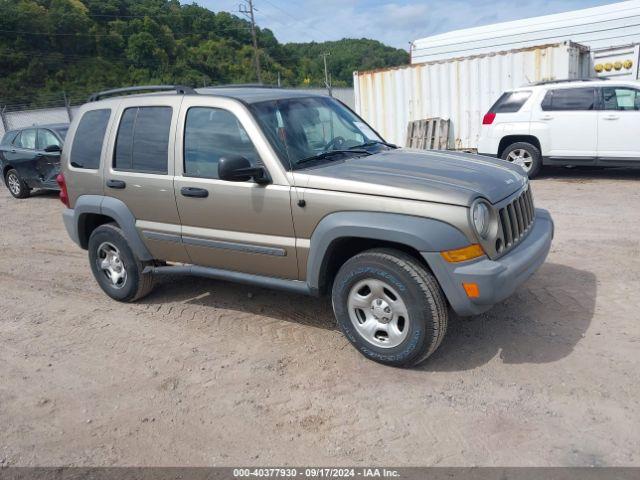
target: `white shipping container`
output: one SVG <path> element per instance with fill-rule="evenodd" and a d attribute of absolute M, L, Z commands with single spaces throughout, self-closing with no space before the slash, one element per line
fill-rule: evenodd
<path fill-rule="evenodd" d="M 386 140 L 401 146 L 405 145 L 407 125 L 409 121 L 437 117 L 449 119 L 451 123 L 448 148 L 463 149 L 476 149 L 482 117 L 505 90 L 544 80 L 580 78 L 588 75 L 590 64 L 589 52 L 586 47 L 569 42 L 559 44 L 538 46 L 508 51 L 364 72 L 354 72 L 355 105 L 356 112 L 372 125 Z"/>
<path fill-rule="evenodd" d="M 453 31 L 416 40 L 412 44 L 412 63 L 420 63 L 458 57 L 567 41 L 572 41 L 595 49 L 627 44 L 636 43 L 640 40 L 640 0 L 632 0 L 601 6 L 555 14 L 487 25 Z"/>

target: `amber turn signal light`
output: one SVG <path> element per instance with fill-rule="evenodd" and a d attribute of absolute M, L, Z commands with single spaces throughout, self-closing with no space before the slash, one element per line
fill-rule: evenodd
<path fill-rule="evenodd" d="M 442 257 L 448 262 L 453 263 L 461 262 L 469 260 L 485 255 L 485 253 L 482 248 L 479 244 L 473 244 L 466 247 L 459 249 L 440 252 Z"/>
<path fill-rule="evenodd" d="M 464 289 L 466 293 L 469 298 L 478 298 L 480 295 L 479 286 L 475 283 L 469 283 L 463 282 L 462 284 Z"/>

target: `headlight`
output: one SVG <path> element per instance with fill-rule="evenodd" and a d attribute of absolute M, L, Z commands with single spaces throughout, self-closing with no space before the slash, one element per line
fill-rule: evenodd
<path fill-rule="evenodd" d="M 472 212 L 472 218 L 474 227 L 479 236 L 486 239 L 489 232 L 490 218 L 490 213 L 488 205 L 484 201 L 479 201 L 474 204 Z"/>

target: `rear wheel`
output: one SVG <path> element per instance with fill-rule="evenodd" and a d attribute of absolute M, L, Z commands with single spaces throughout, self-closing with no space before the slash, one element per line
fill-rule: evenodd
<path fill-rule="evenodd" d="M 8 188 L 10 193 L 16 198 L 22 199 L 30 196 L 30 189 L 23 179 L 21 179 L 19 175 L 15 169 L 10 169 L 6 174 L 5 178 L 5 182 Z"/>
<path fill-rule="evenodd" d="M 354 256 L 342 266 L 333 284 L 332 295 L 333 308 L 340 328 L 351 343 L 366 357 L 378 362 L 392 366 L 407 367 L 415 365 L 425 360 L 437 349 L 446 332 L 448 316 L 445 298 L 435 278 L 418 260 L 400 251 L 388 249 L 374 249 Z"/>
<path fill-rule="evenodd" d="M 525 171 L 529 178 L 533 178 L 539 174 L 542 166 L 542 162 L 540 150 L 532 144 L 525 142 L 518 142 L 508 146 L 504 151 L 501 158 L 519 166 Z"/>
<path fill-rule="evenodd" d="M 149 294 L 153 287 L 153 274 L 144 272 L 145 267 L 150 263 L 140 261 L 130 248 L 122 231 L 117 225 L 111 223 L 99 226 L 91 234 L 88 245 L 90 265 L 94 276 L 103 291 L 112 298 L 119 301 L 128 302 L 137 300 Z"/>

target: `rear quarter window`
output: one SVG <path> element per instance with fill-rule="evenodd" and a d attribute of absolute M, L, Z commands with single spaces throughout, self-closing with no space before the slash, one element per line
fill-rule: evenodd
<path fill-rule="evenodd" d="M 100 165 L 100 161 L 103 144 L 107 127 L 111 113 L 111 109 L 99 109 L 85 112 L 79 123 L 74 136 L 70 156 L 70 165 L 75 168 L 98 169 Z"/>
<path fill-rule="evenodd" d="M 515 91 L 511 92 L 505 92 L 495 103 L 490 110 L 491 113 L 515 113 L 519 111 L 529 98 L 531 95 L 532 91 Z"/>

